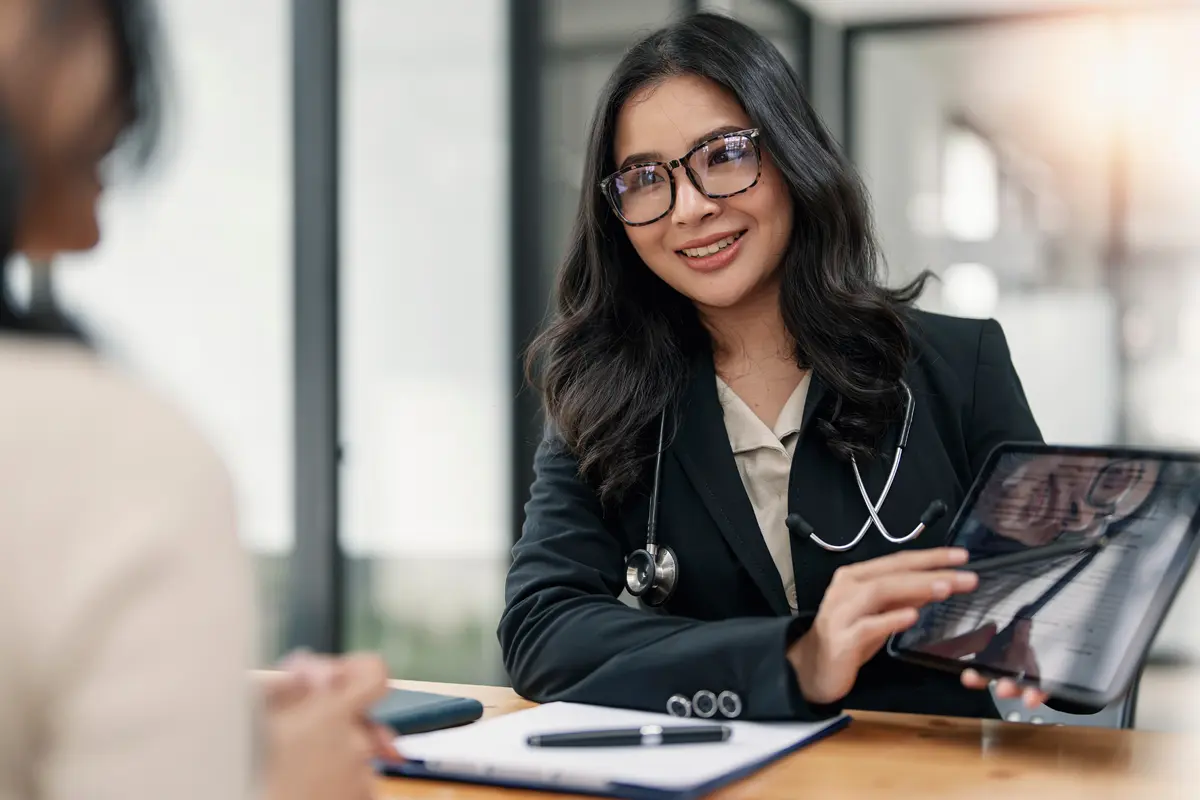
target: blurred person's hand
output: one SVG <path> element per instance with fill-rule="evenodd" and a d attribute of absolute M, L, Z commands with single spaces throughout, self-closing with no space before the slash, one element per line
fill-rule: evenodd
<path fill-rule="evenodd" d="M 281 701 L 296 697 L 308 691 L 333 687 L 346 680 L 358 677 L 367 680 L 374 680 L 382 684 L 379 697 L 387 692 L 387 668 L 382 659 L 372 654 L 358 654 L 340 657 L 317 654 L 306 651 L 297 651 L 284 658 L 278 666 L 281 670 L 273 687 L 267 689 Z M 400 757 L 393 744 L 396 735 L 390 728 L 369 722 L 364 711 L 363 723 L 375 744 L 375 754 L 377 758 L 398 762 Z"/>
<path fill-rule="evenodd" d="M 365 800 L 373 796 L 374 758 L 400 759 L 391 744 L 391 736 L 366 720 L 368 711 L 387 691 L 387 671 L 381 660 L 373 656 L 329 657 L 298 653 L 282 662 L 283 671 L 263 677 L 267 737 L 266 800 Z"/>

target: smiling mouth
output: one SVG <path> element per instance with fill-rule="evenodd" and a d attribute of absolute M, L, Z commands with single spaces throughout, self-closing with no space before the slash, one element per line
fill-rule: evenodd
<path fill-rule="evenodd" d="M 747 231 L 742 231 L 703 247 L 682 249 L 676 252 L 688 258 L 703 258 L 714 254 L 730 246 L 740 239 Z"/>

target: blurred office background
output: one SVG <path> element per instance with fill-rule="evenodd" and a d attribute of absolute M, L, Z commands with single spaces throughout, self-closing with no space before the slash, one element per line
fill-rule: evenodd
<path fill-rule="evenodd" d="M 584 136 L 597 91 L 626 46 L 674 15 L 703 7 L 732 13 L 770 36 L 799 71 L 818 110 L 862 171 L 872 195 L 892 281 L 929 267 L 940 276 L 922 303 L 929 309 L 1002 320 L 1036 414 L 1049 440 L 1200 448 L 1200 23 L 1197 3 L 962 0 L 444 0 L 434 5 L 407 0 L 161 0 L 172 51 L 172 124 L 165 158 L 153 174 L 110 193 L 105 243 L 96 255 L 60 263 L 53 289 L 112 353 L 182 402 L 222 448 L 241 496 L 244 539 L 260 566 L 264 664 L 296 644 L 382 650 L 398 677 L 504 683 L 495 635 L 509 548 L 517 535 L 539 428 L 535 398 L 520 390 L 519 350 L 545 315 L 551 280 L 577 200 Z M 1200 660 L 1200 580 L 1192 580 L 1157 641 L 1152 672 L 1174 676 Z M 1141 706 L 1142 724 L 1170 728 L 1169 694 L 1147 692 Z M 310 124 L 332 108 L 329 126 Z"/>

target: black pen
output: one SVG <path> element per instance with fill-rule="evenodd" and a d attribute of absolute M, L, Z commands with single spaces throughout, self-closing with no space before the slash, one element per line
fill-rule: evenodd
<path fill-rule="evenodd" d="M 589 730 L 570 732 L 561 732 L 532 735 L 527 738 L 528 745 L 535 747 L 614 747 L 647 746 L 720 742 L 728 740 L 733 730 L 727 725 L 709 725 L 679 726 L 667 728 L 656 725 L 648 725 L 636 728 Z"/>

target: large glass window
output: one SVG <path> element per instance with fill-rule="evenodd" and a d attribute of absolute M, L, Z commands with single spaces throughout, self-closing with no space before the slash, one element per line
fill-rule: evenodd
<path fill-rule="evenodd" d="M 941 276 L 925 297 L 925 307 L 956 314 L 997 317 L 1003 323 L 1033 406 L 1046 436 L 1060 442 L 1113 442 L 1134 413 L 1121 405 L 1122 389 L 1128 378 L 1118 331 L 1124 297 L 1114 279 L 1113 247 L 1127 221 L 1118 218 L 1114 157 L 1118 144 L 1110 85 L 1097 79 L 1097 69 L 1117 58 L 1112 20 L 1098 16 L 1065 21 L 999 24 L 868 36 L 854 51 L 854 153 L 871 193 L 892 281 L 897 283 L 928 267 Z"/>
<path fill-rule="evenodd" d="M 511 403 L 508 332 L 507 97 L 506 3 L 501 0 L 450 0 L 432 5 L 376 0 L 352 0 L 343 4 L 341 325 L 343 458 L 341 539 L 347 558 L 347 647 L 381 650 L 397 677 L 489 683 L 503 680 L 494 628 L 503 605 L 503 580 L 511 544 L 509 458 Z"/>
<path fill-rule="evenodd" d="M 543 205 L 546 217 L 541 227 L 545 236 L 544 265 L 548 286 L 565 253 L 566 244 L 579 201 L 586 143 L 593 113 L 604 83 L 627 49 L 639 39 L 688 10 L 690 4 L 676 0 L 614 0 L 597 4 L 584 0 L 543 0 L 545 56 L 542 66 L 544 101 L 544 173 L 547 184 L 547 198 Z"/>
<path fill-rule="evenodd" d="M 281 651 L 280 624 L 284 607 L 284 570 L 292 544 L 291 213 L 289 4 L 283 0 L 205 0 L 159 0 L 170 56 L 168 137 L 157 170 L 137 182 L 111 187 L 104 209 L 104 240 L 98 252 L 65 260 L 55 270 L 62 304 L 83 320 L 107 355 L 131 367 L 182 405 L 223 455 L 237 485 L 243 539 L 258 561 L 264 622 L 263 659 L 266 663 Z"/>
<path fill-rule="evenodd" d="M 1193 448 L 1200 445 L 1200 332 L 1194 310 L 1200 302 L 1200 208 L 1194 197 L 1200 169 L 1195 143 L 1200 129 L 1199 11 L 1176 10 L 1079 16 L 1056 20 L 1001 22 L 873 32 L 858 39 L 852 55 L 852 152 L 871 192 L 893 284 L 929 267 L 940 276 L 923 300 L 924 307 L 964 316 L 995 317 L 1003 324 L 1030 402 L 1047 439 L 1054 442 L 1124 443 Z M 1154 646 L 1156 658 L 1200 658 L 1200 581 L 1190 580 Z"/>

